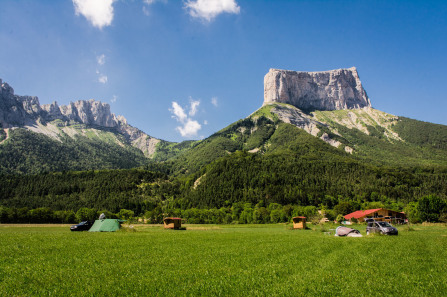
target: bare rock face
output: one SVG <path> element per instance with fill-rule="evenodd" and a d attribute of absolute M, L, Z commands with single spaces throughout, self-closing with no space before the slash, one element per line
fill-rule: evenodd
<path fill-rule="evenodd" d="M 51 119 L 63 119 L 64 117 L 56 101 L 52 102 L 54 103 L 43 105 L 41 106 L 43 111 L 44 111 L 47 113 L 47 117 Z"/>
<path fill-rule="evenodd" d="M 27 96 L 19 96 L 15 95 L 12 87 L 5 83 L 0 79 L 0 123 L 3 128 L 7 128 L 17 126 L 21 126 L 34 121 L 41 115 L 42 111 L 37 97 Z"/>
<path fill-rule="evenodd" d="M 87 101 L 83 100 L 76 101 L 75 103 L 71 102 L 69 105 L 60 107 L 61 113 L 70 120 L 80 122 L 89 125 L 95 125 L 105 127 L 115 127 L 119 124 L 115 117 L 110 111 L 110 105 L 102 102 L 91 99 Z"/>
<path fill-rule="evenodd" d="M 139 149 L 148 157 L 152 156 L 156 149 L 156 145 L 160 140 L 152 137 L 140 130 L 128 124 L 126 119 L 122 116 L 117 116 L 110 111 L 110 105 L 93 99 L 89 100 L 81 100 L 65 105 L 60 106 L 55 102 L 41 106 L 38 98 L 31 96 L 21 96 L 15 95 L 12 87 L 5 83 L 0 78 L 0 129 L 6 128 L 23 127 L 39 133 L 44 133 L 54 138 L 58 139 L 58 132 L 48 133 L 48 127 L 42 131 L 42 127 L 55 120 L 61 120 L 68 126 L 74 123 L 81 123 L 91 127 L 99 127 L 110 128 L 123 136 L 130 144 Z"/>
<path fill-rule="evenodd" d="M 362 85 L 355 67 L 347 69 L 341 69 L 319 72 L 303 72 L 284 70 L 270 69 L 264 78 L 264 105 L 276 102 L 290 104 L 304 110 L 327 110 L 356 109 L 366 107 L 371 107 L 370 101 Z"/>

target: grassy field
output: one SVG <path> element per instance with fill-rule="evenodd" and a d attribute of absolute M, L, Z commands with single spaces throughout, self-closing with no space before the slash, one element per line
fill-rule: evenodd
<path fill-rule="evenodd" d="M 191 225 L 184 231 L 164 230 L 160 227 L 136 226 L 133 232 L 102 233 L 70 232 L 68 226 L 16 226 L 0 225 L 0 296 L 249 296 L 447 296 L 447 228 L 443 226 L 415 226 L 413 231 L 408 231 L 401 227 L 399 236 L 365 236 L 361 238 L 340 238 L 328 235 L 318 230 L 291 230 L 286 225 L 235 225 L 229 226 Z M 364 235 L 364 227 L 358 227 Z"/>

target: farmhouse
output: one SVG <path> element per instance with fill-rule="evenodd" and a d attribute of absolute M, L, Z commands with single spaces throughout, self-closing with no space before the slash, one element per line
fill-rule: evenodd
<path fill-rule="evenodd" d="M 359 210 L 351 213 L 344 216 L 345 219 L 351 221 L 354 219 L 358 220 L 359 222 L 363 222 L 367 218 L 373 218 L 377 221 L 385 221 L 395 223 L 402 223 L 405 221 L 406 217 L 405 213 L 381 208 L 377 208 L 379 209 Z"/>
<path fill-rule="evenodd" d="M 169 217 L 165 217 L 163 221 L 164 221 L 164 228 L 167 229 L 180 229 L 181 227 L 181 218 Z"/>

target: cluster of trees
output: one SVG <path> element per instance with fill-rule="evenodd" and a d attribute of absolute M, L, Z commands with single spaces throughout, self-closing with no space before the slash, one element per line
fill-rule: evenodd
<path fill-rule="evenodd" d="M 423 197 L 417 201 L 409 203 L 406 207 L 405 210 L 408 218 L 411 223 L 432 222 L 442 222 L 447 223 L 447 201 L 442 199 L 435 195 L 429 195 Z"/>
<path fill-rule="evenodd" d="M 323 204 L 332 209 L 339 201 L 338 197 L 349 200 L 362 202 L 381 201 L 390 201 L 407 204 L 424 196 L 436 193 L 443 199 L 447 199 L 447 173 L 442 171 L 436 172 L 432 169 L 411 169 L 379 167 L 358 162 L 316 157 L 312 159 L 286 153 L 261 155 L 244 152 L 237 152 L 215 161 L 199 172 L 189 177 L 185 182 L 182 194 L 187 206 L 204 208 L 224 206 L 227 201 L 232 202 L 245 201 L 255 204 L 262 200 L 281 204 L 306 205 L 316 206 Z"/>
<path fill-rule="evenodd" d="M 138 213 L 152 207 L 152 205 L 178 194 L 178 185 L 170 181 L 166 175 L 162 173 L 138 169 L 118 170 L 88 171 L 49 173 L 34 175 L 0 175 L 0 205 L 15 208 L 27 207 L 31 209 L 35 208 L 46 207 L 56 210 L 77 210 L 83 207 L 93 208 L 98 210 L 105 209 L 115 213 L 122 209 L 130 209 Z"/>
<path fill-rule="evenodd" d="M 441 221 L 446 211 L 447 178 L 445 173 L 377 168 L 369 168 L 354 162 L 325 162 L 318 160 L 304 160 L 292 156 L 274 155 L 261 156 L 243 152 L 238 152 L 212 163 L 203 170 L 186 178 L 171 178 L 164 173 L 138 169 L 49 173 L 34 175 L 0 175 L 0 205 L 4 206 L 3 210 L 5 222 L 73 222 L 81 219 L 80 210 L 91 209 L 90 215 L 81 218 L 95 218 L 98 211 L 107 211 L 114 216 L 123 217 L 122 210 L 133 212 L 131 216 L 145 217 L 154 223 L 161 223 L 164 216 L 179 216 L 192 223 L 268 223 L 289 221 L 291 217 L 298 215 L 314 218 L 316 209 L 321 209 L 330 220 L 359 209 L 384 208 L 408 213 L 413 222 L 426 221 Z M 440 193 L 436 197 L 430 193 Z"/>
<path fill-rule="evenodd" d="M 384 203 L 380 201 L 366 202 L 360 203 L 359 201 L 341 200 L 332 210 L 323 205 L 315 206 L 283 205 L 276 203 L 271 203 L 267 205 L 262 201 L 254 205 L 248 202 L 238 202 L 219 208 L 192 208 L 184 209 L 178 208 L 177 201 L 170 199 L 154 204 L 147 210 L 136 214 L 133 210 L 121 209 L 115 213 L 110 211 L 84 207 L 80 208 L 76 211 L 72 210 L 53 210 L 47 207 L 33 209 L 8 207 L 0 206 L 0 223 L 75 223 L 87 220 L 93 221 L 98 218 L 101 213 L 105 214 L 107 218 L 117 218 L 132 221 L 137 217 L 144 218 L 149 223 L 157 224 L 163 222 L 163 217 L 174 216 L 183 218 L 188 223 L 203 224 L 257 224 L 290 222 L 292 217 L 299 216 L 305 216 L 309 222 L 318 223 L 324 217 L 330 220 L 340 221 L 345 215 L 359 209 L 384 208 L 399 211 L 403 209 L 406 213 L 411 223 L 430 222 L 447 222 L 447 202 L 435 195 L 429 195 L 407 205 L 391 202 Z"/>
<path fill-rule="evenodd" d="M 62 224 L 77 223 L 83 221 L 95 221 L 103 212 L 106 216 L 106 218 L 115 219 L 132 220 L 135 216 L 134 212 L 130 210 L 122 209 L 117 213 L 113 213 L 109 211 L 105 210 L 98 211 L 90 208 L 81 208 L 75 212 L 71 210 L 64 211 L 64 210 L 55 211 L 46 207 L 33 209 L 23 208 L 11 208 L 0 206 L 0 223 L 64 223 Z"/>
<path fill-rule="evenodd" d="M 313 206 L 305 206 L 281 205 L 276 203 L 272 203 L 267 206 L 262 202 L 255 205 L 245 202 L 236 202 L 229 206 L 218 208 L 203 209 L 199 208 L 179 209 L 181 208 L 168 208 L 163 211 L 157 208 L 151 211 L 145 212 L 143 216 L 151 223 L 161 223 L 164 216 L 173 216 L 180 217 L 188 223 L 201 224 L 228 224 L 232 223 L 249 224 L 277 223 L 290 221 L 293 216 L 305 216 L 315 221 L 319 221 L 322 217 L 318 212 L 317 207 Z"/>

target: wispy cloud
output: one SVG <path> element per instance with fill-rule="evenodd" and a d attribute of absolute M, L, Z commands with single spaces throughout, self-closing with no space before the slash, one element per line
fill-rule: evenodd
<path fill-rule="evenodd" d="M 150 14 L 149 6 L 157 2 L 167 3 L 167 0 L 143 0 L 143 2 L 144 4 L 142 9 L 144 14 L 147 16 L 151 15 Z"/>
<path fill-rule="evenodd" d="M 101 56 L 97 56 L 97 61 L 98 65 L 102 66 L 103 65 L 105 64 L 105 55 L 103 54 L 99 55 Z"/>
<path fill-rule="evenodd" d="M 211 102 L 216 108 L 218 105 L 218 98 L 216 97 L 212 97 Z"/>
<path fill-rule="evenodd" d="M 187 119 L 187 116 L 183 109 L 176 101 L 172 102 L 172 109 L 170 109 L 171 113 L 173 113 L 173 118 L 182 123 Z"/>
<path fill-rule="evenodd" d="M 118 98 L 117 95 L 113 95 L 112 100 L 111 98 L 111 103 L 115 103 L 116 102 Z"/>
<path fill-rule="evenodd" d="M 196 113 L 198 109 L 199 104 L 200 106 L 200 102 L 199 100 L 195 101 L 190 98 L 190 109 L 189 114 L 190 116 L 194 116 Z"/>
<path fill-rule="evenodd" d="M 178 121 L 182 125 L 175 128 L 180 133 L 182 137 L 189 137 L 196 136 L 198 132 L 201 128 L 201 126 L 198 121 L 191 119 L 196 113 L 201 102 L 198 100 L 195 101 L 190 98 L 189 112 L 187 113 L 183 107 L 176 102 L 172 102 L 172 108 L 168 109 L 172 113 L 172 117 Z"/>
<path fill-rule="evenodd" d="M 106 26 L 110 26 L 112 22 L 114 16 L 113 3 L 117 0 L 72 0 L 75 10 L 75 15 L 82 15 L 95 27 L 101 29 Z"/>
<path fill-rule="evenodd" d="M 235 0 L 188 0 L 184 2 L 184 7 L 187 9 L 189 14 L 193 17 L 208 21 L 209 22 L 222 13 L 227 13 L 240 14 L 240 8 Z"/>
<path fill-rule="evenodd" d="M 105 75 L 103 75 L 101 74 L 98 79 L 99 82 L 105 84 L 107 83 L 108 79 L 109 78 Z"/>
<path fill-rule="evenodd" d="M 102 73 L 101 73 L 97 68 L 96 73 L 98 76 L 98 81 L 101 83 L 106 84 L 108 80 L 108 76 Z M 96 57 L 96 59 L 97 63 L 99 68 L 105 64 L 106 55 L 102 54 Z"/>

